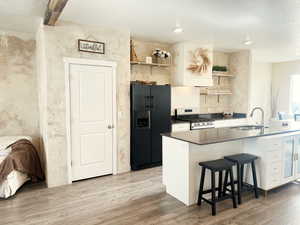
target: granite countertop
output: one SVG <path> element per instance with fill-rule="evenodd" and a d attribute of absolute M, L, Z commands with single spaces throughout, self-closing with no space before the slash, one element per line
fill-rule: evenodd
<path fill-rule="evenodd" d="M 234 120 L 243 119 L 247 119 L 243 117 L 244 118 L 238 117 L 229 117 L 225 118 L 227 117 L 224 117 L 220 118 L 215 118 L 214 121 L 225 120 Z"/>
<path fill-rule="evenodd" d="M 214 144 L 219 143 L 239 140 L 266 136 L 282 134 L 299 132 L 300 135 L 300 123 L 294 124 L 287 127 L 273 127 L 251 130 L 240 130 L 236 128 L 214 128 L 181 132 L 165 133 L 161 135 L 164 136 L 173 138 L 195 144 L 200 145 Z"/>
<path fill-rule="evenodd" d="M 189 124 L 189 122 L 187 121 L 178 120 L 172 119 L 171 122 L 171 124 L 180 124 L 184 123 Z"/>
<path fill-rule="evenodd" d="M 226 120 L 246 119 L 247 117 L 247 115 L 243 113 L 233 113 L 233 116 L 231 117 L 224 117 L 223 113 L 209 113 L 207 114 L 198 114 L 199 118 L 208 119 L 215 121 Z M 186 123 L 190 123 L 187 121 L 179 120 L 174 117 L 176 116 L 172 116 L 171 124 Z"/>

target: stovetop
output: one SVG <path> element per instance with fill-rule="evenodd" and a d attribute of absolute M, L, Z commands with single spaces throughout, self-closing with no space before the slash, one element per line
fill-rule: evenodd
<path fill-rule="evenodd" d="M 201 115 L 197 114 L 195 115 L 181 115 L 177 116 L 176 120 L 187 121 L 192 123 L 201 122 L 212 122 L 215 120 L 208 118 L 198 117 Z"/>

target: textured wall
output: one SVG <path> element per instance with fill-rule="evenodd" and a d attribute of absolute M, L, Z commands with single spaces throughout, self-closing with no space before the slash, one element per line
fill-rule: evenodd
<path fill-rule="evenodd" d="M 211 95 L 205 96 L 206 95 L 201 95 L 200 100 L 200 112 L 203 113 L 215 113 L 228 112 L 232 111 L 231 109 L 230 102 L 231 96 L 227 95 L 221 95 L 219 98 L 219 102 L 218 100 L 218 96 Z M 229 53 L 219 52 L 215 51 L 214 53 L 213 51 L 213 65 L 223 66 L 227 66 L 227 69 L 229 66 L 229 57 L 230 57 Z M 211 89 L 218 90 L 226 90 L 231 89 L 231 79 L 222 77 L 220 79 L 220 83 L 218 83 L 218 79 L 217 77 L 213 77 L 213 86 L 209 88 Z"/>
<path fill-rule="evenodd" d="M 41 74 L 46 77 L 47 97 L 42 100 L 47 102 L 46 124 L 47 124 L 46 131 L 47 170 L 48 175 L 47 180 L 49 187 L 66 184 L 68 182 L 67 165 L 66 131 L 65 122 L 66 113 L 65 98 L 65 74 L 63 58 L 66 57 L 112 60 L 117 62 L 117 103 L 118 119 L 117 123 L 118 161 L 118 172 L 130 171 L 130 98 L 129 94 L 130 80 L 130 73 L 129 52 L 130 35 L 128 31 L 105 29 L 97 27 L 90 27 L 64 22 L 60 22 L 54 27 L 45 26 L 41 27 L 44 38 L 46 65 L 46 74 Z M 106 54 L 103 55 L 78 52 L 77 47 L 77 39 L 94 39 L 106 43 Z"/>
<path fill-rule="evenodd" d="M 137 80 L 148 81 L 156 81 L 158 85 L 159 84 L 169 84 L 170 82 L 170 77 L 171 75 L 170 68 L 162 67 L 153 67 L 142 65 L 132 65 L 131 68 L 131 80 L 133 81 Z M 145 61 L 145 57 L 147 56 L 151 56 L 153 50 L 157 48 L 168 51 L 170 51 L 170 45 L 168 44 L 154 42 L 150 42 L 137 40 L 133 40 L 133 41 L 135 48 L 136 53 L 139 61 Z"/>
<path fill-rule="evenodd" d="M 44 31 L 40 28 L 36 34 L 36 65 L 37 81 L 38 85 L 39 103 L 39 115 L 40 120 L 39 124 L 41 137 L 40 138 L 40 147 L 42 154 L 42 158 L 45 163 L 46 162 L 47 152 L 46 148 L 47 146 L 47 139 L 46 141 L 47 133 L 47 119 L 46 121 L 48 109 L 47 108 L 47 79 L 45 50 L 44 37 Z M 47 167 L 44 162 L 44 170 L 46 175 L 47 175 Z"/>
<path fill-rule="evenodd" d="M 234 52 L 236 53 L 231 53 L 229 59 L 229 65 L 230 73 L 234 74 L 235 76 L 233 80 L 232 78 L 232 89 L 233 95 L 231 96 L 230 105 L 231 111 L 236 112 L 244 113 L 248 113 L 249 109 L 249 81 L 251 66 L 251 55 L 250 51 L 246 50 L 242 50 L 244 51 Z"/>
<path fill-rule="evenodd" d="M 257 62 L 252 60 L 251 70 L 250 83 L 249 106 L 249 110 L 253 109 L 254 107 L 258 106 L 263 108 L 265 113 L 265 122 L 268 122 L 271 118 L 271 90 L 272 68 L 272 64 L 270 63 L 265 63 Z M 254 117 L 255 121 L 260 122 L 261 117 L 261 113 L 255 113 Z"/>
<path fill-rule="evenodd" d="M 7 32 L 8 36 L 8 48 L 0 48 L 0 136 L 7 135 L 27 135 L 32 136 L 35 144 L 38 148 L 39 142 L 39 125 L 37 87 L 37 83 L 35 69 L 35 42 L 34 38 L 27 34 L 10 32 Z"/>

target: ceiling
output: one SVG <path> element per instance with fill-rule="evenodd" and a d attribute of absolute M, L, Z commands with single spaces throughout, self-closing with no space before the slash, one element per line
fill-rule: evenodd
<path fill-rule="evenodd" d="M 253 49 L 257 60 L 274 62 L 300 59 L 300 5 L 300 0 L 183 0 L 69 0 L 60 19 L 89 25 L 102 26 L 117 29 L 129 29 L 133 37 L 140 39 L 171 43 L 194 40 L 213 43 L 216 49 L 233 51 L 237 49 Z M 43 15 L 48 0 L 0 0 L 0 29 L 10 29 L 28 32 L 35 32 L 39 20 Z M 185 31 L 179 35 L 172 32 L 177 22 Z M 250 46 L 245 46 L 243 43 L 248 35 L 254 43 Z"/>
<path fill-rule="evenodd" d="M 6 30 L 23 32 L 30 33 L 34 33 L 36 30 L 40 20 L 43 17 L 48 0 L 0 0 L 0 30 Z"/>
<path fill-rule="evenodd" d="M 83 4 L 83 0 L 70 0 L 63 13 L 61 19 L 92 25 L 120 28 L 126 28 L 130 29 L 132 36 L 137 38 L 172 43 L 187 40 L 193 40 L 208 41 L 212 42 L 217 49 L 247 49 L 243 42 L 248 34 L 254 43 L 250 48 L 255 49 L 257 59 L 264 61 L 281 61 L 292 60 L 300 58 L 300 37 L 300 0 L 190 0 L 91 0 L 87 1 Z M 184 32 L 180 34 L 174 34 L 172 31 L 176 24 L 176 20 L 183 28 Z"/>

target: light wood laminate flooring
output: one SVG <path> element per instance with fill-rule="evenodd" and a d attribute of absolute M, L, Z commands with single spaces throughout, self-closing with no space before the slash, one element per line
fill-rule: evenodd
<path fill-rule="evenodd" d="M 198 224 L 209 225 L 300 225 L 300 184 L 292 183 L 268 193 L 268 198 L 254 199 L 253 195 L 245 195 L 243 204 L 237 209 L 232 209 L 232 204 L 229 199 L 217 205 L 217 216 L 212 217 L 209 204 L 203 203 L 202 207 L 194 206 L 188 207 L 166 193 L 161 181 L 161 167 L 113 176 L 106 176 L 73 183 L 74 184 L 48 189 L 43 184 L 25 185 L 14 197 L 7 200 L 0 200 L 0 225 L 45 225 L 94 225 L 98 224 L 105 225 L 133 225 L 137 224 L 146 225 L 194 225 Z"/>

